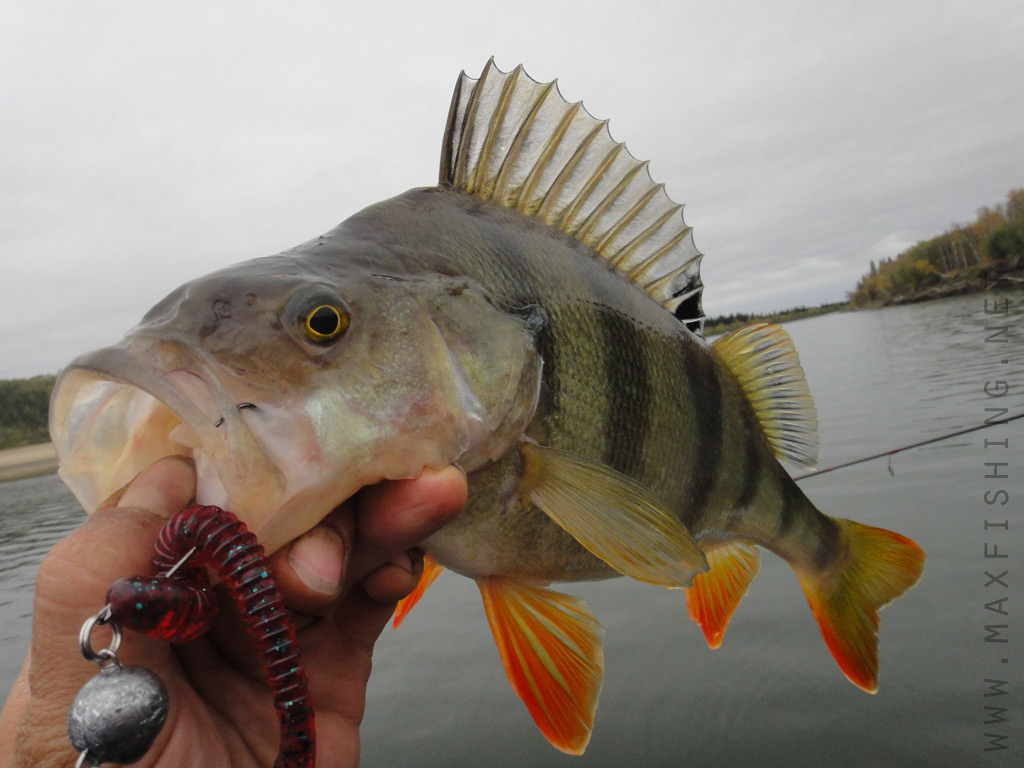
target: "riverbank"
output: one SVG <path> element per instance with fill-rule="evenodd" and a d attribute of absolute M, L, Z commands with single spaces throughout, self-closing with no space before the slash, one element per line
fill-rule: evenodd
<path fill-rule="evenodd" d="M 836 312 L 846 311 L 850 309 L 849 302 L 844 301 L 812 307 L 798 307 L 770 314 L 740 313 L 709 318 L 705 324 L 704 333 L 708 338 L 722 334 L 756 323 L 775 323 L 779 324 Z"/>
<path fill-rule="evenodd" d="M 999 289 L 1020 288 L 1024 282 L 1024 271 L 1019 266 L 1024 259 L 1018 259 L 1011 269 L 985 268 L 975 268 L 964 270 L 936 285 L 917 291 L 911 291 L 890 297 L 887 301 L 881 302 L 878 306 L 889 306 L 921 302 L 973 293 L 980 293 Z"/>
<path fill-rule="evenodd" d="M 51 443 L 40 444 L 0 450 L 0 482 L 14 480 L 56 472 L 58 464 L 56 453 Z"/>
<path fill-rule="evenodd" d="M 855 294 L 851 294 L 852 309 L 876 309 L 888 306 L 897 306 L 1004 289 L 1017 289 L 1024 286 L 1024 255 L 1008 259 L 1001 263 L 955 270 L 916 288 L 905 285 L 902 289 L 880 292 L 870 298 L 866 297 L 862 283 Z"/>

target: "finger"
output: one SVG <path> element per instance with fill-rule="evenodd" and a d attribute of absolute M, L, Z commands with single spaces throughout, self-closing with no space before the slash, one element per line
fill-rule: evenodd
<path fill-rule="evenodd" d="M 415 548 L 406 552 L 399 553 L 388 562 L 366 576 L 362 581 L 362 585 L 369 598 L 392 607 L 395 603 L 411 594 L 418 584 L 423 571 L 423 555 L 421 550 Z"/>
<path fill-rule="evenodd" d="M 142 472 L 127 488 L 118 507 L 102 510 L 88 519 L 72 534 L 55 545 L 42 564 L 37 575 L 34 609 L 33 660 L 41 663 L 53 655 L 66 656 L 66 637 L 75 636 L 84 620 L 104 606 L 105 593 L 113 581 L 119 578 L 150 571 L 154 540 L 164 520 L 189 502 L 195 491 L 194 470 L 189 462 L 176 457 L 157 462 Z M 69 647 L 77 648 L 77 641 Z"/>
<path fill-rule="evenodd" d="M 327 616 L 304 631 L 303 648 L 303 660 L 306 665 L 315 704 L 320 709 L 338 714 L 354 723 L 360 722 L 365 704 L 365 686 L 371 672 L 373 647 L 393 613 L 393 605 L 384 604 L 369 597 L 359 584 L 346 593 Z"/>
<path fill-rule="evenodd" d="M 354 521 L 351 504 L 346 504 L 335 510 L 315 527 L 288 546 L 277 551 L 271 558 L 271 566 L 284 595 L 286 603 L 292 610 L 315 615 L 324 615 L 341 594 L 343 580 L 354 535 Z"/>
<path fill-rule="evenodd" d="M 465 503 L 468 491 L 465 474 L 458 467 L 450 466 L 439 470 L 428 470 L 416 479 L 385 482 L 365 489 L 356 499 L 356 535 L 351 562 L 346 575 L 346 586 L 360 580 L 396 555 L 411 549 L 449 522 L 460 512 Z"/>
<path fill-rule="evenodd" d="M 129 484 L 117 504 L 119 508 L 136 508 L 144 510 L 165 520 L 188 505 L 195 498 L 196 488 L 195 468 L 190 460 L 181 456 L 172 456 L 157 461 L 145 470 Z"/>
<path fill-rule="evenodd" d="M 0 713 L 0 765 L 14 765 L 15 738 L 17 729 L 23 721 L 30 702 L 30 693 L 28 679 L 28 672 L 30 659 L 27 655 Z"/>
<path fill-rule="evenodd" d="M 66 656 L 66 647 L 56 646 L 77 633 L 83 621 L 103 607 L 107 588 L 118 578 L 148 572 L 158 531 L 165 519 L 188 503 L 195 490 L 194 470 L 188 461 L 173 458 L 159 461 L 142 472 L 127 488 L 118 507 L 101 510 L 87 520 L 69 536 L 56 544 L 43 562 L 37 575 L 34 609 L 33 644 L 33 661 L 40 665 L 52 655 Z M 77 641 L 69 647 L 77 648 Z"/>
<path fill-rule="evenodd" d="M 343 592 L 343 585 L 350 585 L 369 572 L 381 568 L 367 590 L 373 597 L 384 602 L 394 602 L 413 590 L 420 573 L 418 562 L 404 552 L 450 520 L 461 508 L 465 500 L 465 477 L 460 470 L 452 467 L 441 471 L 428 471 L 415 480 L 386 482 L 366 489 L 355 499 L 345 503 L 310 531 L 272 557 L 271 563 L 290 609 L 309 614 L 324 615 Z M 348 565 L 353 543 L 356 538 L 354 515 L 358 508 L 364 517 L 353 567 Z"/>

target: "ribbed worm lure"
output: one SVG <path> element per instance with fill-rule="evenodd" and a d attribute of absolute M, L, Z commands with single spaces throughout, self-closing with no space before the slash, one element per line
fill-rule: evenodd
<path fill-rule="evenodd" d="M 314 716 L 304 667 L 300 661 L 295 628 L 258 540 L 233 514 L 214 506 L 192 506 L 173 516 L 160 530 L 153 562 L 159 576 L 139 576 L 117 580 L 108 591 L 106 607 L 84 624 L 79 641 L 84 657 L 100 665 L 100 672 L 81 689 L 68 715 L 69 738 L 80 755 L 77 766 L 135 762 L 143 756 L 158 735 L 167 714 L 167 695 L 159 678 L 144 668 L 121 666 L 115 658 L 123 627 L 176 644 L 196 639 L 210 628 L 218 608 L 207 569 L 215 570 L 258 648 L 260 662 L 272 691 L 281 730 L 281 742 L 274 768 L 308 768 L 315 763 Z M 96 624 L 109 624 L 115 636 L 109 648 L 94 653 L 89 637 Z"/>

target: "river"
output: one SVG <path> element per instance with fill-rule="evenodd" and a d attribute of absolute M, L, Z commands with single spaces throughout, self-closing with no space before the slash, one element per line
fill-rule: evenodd
<path fill-rule="evenodd" d="M 766 552 L 759 574 L 733 619 L 721 648 L 712 652 L 687 617 L 682 595 L 620 579 L 565 588 L 587 600 L 606 628 L 604 684 L 593 738 L 583 758 L 565 757 L 548 746 L 505 681 L 474 585 L 452 574 L 444 573 L 398 631 L 387 630 L 377 649 L 362 737 L 364 765 L 469 766 L 768 766 L 813 766 L 1016 766 L 1024 744 L 1020 636 L 1024 433 L 1021 420 L 801 481 L 805 492 L 825 513 L 899 531 L 917 541 L 929 556 L 921 583 L 882 613 L 880 692 L 869 696 L 848 683 L 831 660 L 789 566 Z M 1001 415 L 1024 412 L 1024 292 L 968 296 L 882 310 L 827 315 L 786 324 L 802 359 L 818 409 L 823 467 L 950 433 Z M 49 545 L 78 522 L 80 514 L 68 491 L 52 476 L 0 484 L 0 695 L 6 696 L 28 644 L 33 573 Z"/>

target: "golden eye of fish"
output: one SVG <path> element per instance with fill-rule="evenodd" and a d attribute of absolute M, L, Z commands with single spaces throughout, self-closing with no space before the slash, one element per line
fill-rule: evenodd
<path fill-rule="evenodd" d="M 349 323 L 349 314 L 345 309 L 326 304 L 315 307 L 302 321 L 301 327 L 306 336 L 312 341 L 320 343 L 331 341 L 341 336 L 347 330 Z"/>

